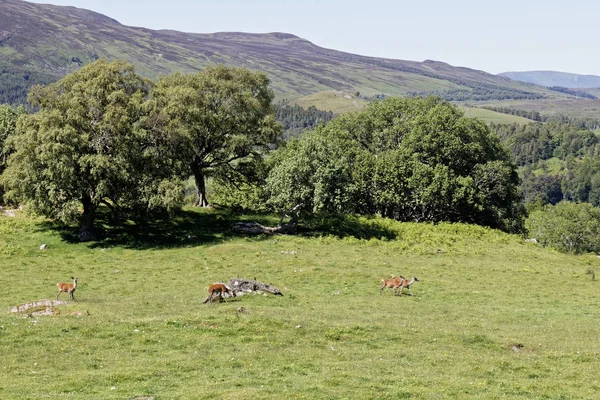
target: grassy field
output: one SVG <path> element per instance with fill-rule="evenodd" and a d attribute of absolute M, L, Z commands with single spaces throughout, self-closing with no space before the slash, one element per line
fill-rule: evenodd
<path fill-rule="evenodd" d="M 4 286 L 0 296 L 0 398 L 37 399 L 277 399 L 286 398 L 329 399 L 595 399 L 600 389 L 598 325 L 600 321 L 600 284 L 590 274 L 599 265 L 597 257 L 564 255 L 525 242 L 522 238 L 479 227 L 451 224 L 402 224 L 379 219 L 340 219 L 331 232 L 309 236 L 245 237 L 230 234 L 232 222 L 259 217 L 230 215 L 216 211 L 200 212 L 188 211 L 171 220 L 142 227 L 128 226 L 112 230 L 110 239 L 89 245 L 70 241 L 70 232 L 40 220 L 0 216 L 0 279 Z M 215 305 L 203 305 L 207 285 L 233 277 L 254 278 L 277 286 L 285 296 L 248 295 Z M 14 305 L 56 297 L 56 282 L 70 280 L 71 275 L 80 277 L 75 300 L 54 309 L 56 315 L 36 316 L 9 312 Z M 379 294 L 379 281 L 391 274 L 419 277 L 411 289 L 416 296 Z"/>
<path fill-rule="evenodd" d="M 328 90 L 311 95 L 297 98 L 293 98 L 289 101 L 293 104 L 297 104 L 305 108 L 312 106 L 314 106 L 318 109 L 326 111 L 331 111 L 336 114 L 341 114 L 345 112 L 361 111 L 367 104 L 366 100 L 356 97 L 354 93 L 332 90 Z"/>
<path fill-rule="evenodd" d="M 486 122 L 492 122 L 498 124 L 508 124 L 513 123 L 526 124 L 531 123 L 535 121 L 522 117 L 508 114 L 501 113 L 490 110 L 479 108 L 478 107 L 460 106 L 460 108 L 464 111 L 466 116 L 474 118 L 479 118 Z"/>

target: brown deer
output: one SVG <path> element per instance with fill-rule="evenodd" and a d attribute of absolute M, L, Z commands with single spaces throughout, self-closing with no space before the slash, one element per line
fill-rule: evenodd
<path fill-rule="evenodd" d="M 400 282 L 398 286 L 394 288 L 396 295 L 401 295 L 404 288 L 407 288 L 411 295 L 412 296 L 414 296 L 410 288 L 413 283 L 417 281 L 419 281 L 419 279 L 414 276 L 413 276 L 411 280 L 409 281 L 405 279 L 401 282 Z M 396 293 L 396 292 L 399 287 L 400 291 Z"/>
<path fill-rule="evenodd" d="M 391 279 L 382 279 L 382 284 L 380 288 L 380 296 L 385 288 L 386 292 L 388 288 L 393 288 L 395 294 L 397 290 L 397 289 L 405 279 L 403 276 L 398 277 L 392 276 Z"/>
<path fill-rule="evenodd" d="M 57 299 L 58 300 L 59 299 L 59 295 L 63 292 L 67 292 L 70 296 L 71 299 L 75 300 L 74 295 L 75 290 L 76 290 L 78 278 L 77 277 L 73 277 L 70 279 L 73 279 L 73 284 L 65 283 L 57 283 L 58 290 Z"/>
<path fill-rule="evenodd" d="M 224 284 L 222 283 L 214 283 L 208 287 L 209 296 L 207 298 L 203 303 L 207 303 L 208 302 L 212 304 L 214 298 L 218 296 L 221 299 L 225 299 L 224 294 L 226 293 L 233 297 L 237 297 L 236 296 L 235 292 Z"/>

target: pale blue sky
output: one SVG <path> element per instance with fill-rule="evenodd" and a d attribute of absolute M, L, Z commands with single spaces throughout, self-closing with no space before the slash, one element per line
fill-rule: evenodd
<path fill-rule="evenodd" d="M 507 0 L 491 2 L 484 0 L 430 0 L 426 1 L 378 0 L 365 1 L 351 0 L 260 0 L 35 0 L 31 2 L 74 6 L 96 11 L 113 18 L 126 25 L 200 33 L 229 31 L 252 32 L 283 32 L 295 34 L 323 47 L 365 55 L 417 61 L 431 59 L 494 73 L 529 70 L 547 70 L 600 75 L 600 45 L 598 29 L 600 14 L 600 2 L 591 0 Z"/>

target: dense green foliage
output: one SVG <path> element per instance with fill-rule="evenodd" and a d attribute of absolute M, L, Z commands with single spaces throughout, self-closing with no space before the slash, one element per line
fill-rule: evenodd
<path fill-rule="evenodd" d="M 522 186 L 525 202 L 530 203 L 555 204 L 562 200 L 568 200 L 578 202 L 589 202 L 596 206 L 600 206 L 600 163 L 597 158 L 600 153 L 600 142 L 597 136 L 589 130 L 562 123 L 549 122 L 544 124 L 536 123 L 521 125 L 517 124 L 491 125 L 492 129 L 499 135 L 503 142 L 510 150 L 517 165 L 521 166 Z"/>
<path fill-rule="evenodd" d="M 588 252 L 600 252 L 600 209 L 587 203 L 579 203 L 561 202 L 555 205 L 547 205 L 531 212 L 526 224 L 529 235 L 545 246 L 550 246 L 562 251 L 579 253 Z"/>
<path fill-rule="evenodd" d="M 551 122 L 544 124 L 540 123 L 522 124 L 491 124 L 491 128 L 501 139 L 511 152 L 517 165 L 523 166 L 536 163 L 541 160 L 547 160 L 554 157 L 564 160 L 570 157 L 580 158 L 586 155 L 593 155 L 600 154 L 600 141 L 594 133 L 586 129 L 576 127 L 568 124 Z"/>
<path fill-rule="evenodd" d="M 40 72 L 34 69 L 30 69 L 23 67 L 19 67 L 0 61 L 0 104 L 25 104 L 28 92 L 31 87 L 37 84 L 45 85 L 56 82 L 61 76 L 44 72 Z"/>
<path fill-rule="evenodd" d="M 28 203 L 32 210 L 65 221 L 73 221 L 84 207 L 81 219 L 82 232 L 91 229 L 99 204 L 108 206 L 115 216 L 144 216 L 149 210 L 179 208 L 184 194 L 178 178 L 195 177 L 197 204 L 208 205 L 205 177 L 211 177 L 211 190 L 218 204 L 243 210 L 288 210 L 300 204 L 304 212 L 379 215 L 403 221 L 469 222 L 511 231 L 521 231 L 524 217 L 516 170 L 507 151 L 485 125 L 438 98 L 390 98 L 372 103 L 364 112 L 350 113 L 332 121 L 332 113 L 279 103 L 276 114 L 289 134 L 317 127 L 281 149 L 265 164 L 262 156 L 274 144 L 283 127 L 275 121 L 272 92 L 265 74 L 220 66 L 190 75 L 176 74 L 161 78 L 157 84 L 141 79 L 128 64 L 97 62 L 46 88 L 36 87 L 30 94 L 31 105 L 40 111 L 24 116 L 16 126 L 17 112 L 9 107 L 1 110 L 5 128 L 0 138 L 5 141 L 3 167 L 9 150 L 14 153 L 2 181 L 10 190 L 7 199 Z M 600 148 L 597 137 L 591 131 L 556 122 L 521 125 L 491 124 L 491 129 L 510 150 L 515 163 L 521 167 L 525 204 L 555 204 L 563 200 L 600 204 Z"/>
<path fill-rule="evenodd" d="M 438 96 L 448 101 L 474 101 L 520 99 L 540 99 L 546 97 L 541 94 L 487 84 L 477 84 L 471 83 L 467 85 L 471 88 L 469 89 L 457 89 L 441 90 L 422 92 L 409 92 L 409 95 L 418 96 Z"/>
<path fill-rule="evenodd" d="M 0 177 L 7 166 L 8 156 L 12 151 L 10 147 L 6 142 L 9 136 L 14 134 L 16 129 L 17 120 L 19 116 L 25 114 L 25 111 L 23 107 L 15 108 L 8 105 L 0 105 Z M 0 204 L 2 203 L 4 190 L 1 184 L 0 187 Z"/>
<path fill-rule="evenodd" d="M 216 180 L 235 187 L 256 181 L 264 169 L 262 155 L 281 133 L 281 126 L 276 122 L 272 105 L 273 95 L 265 75 L 247 70 L 217 66 L 192 75 L 176 74 L 164 77 L 156 84 L 138 77 L 131 65 L 119 62 L 109 63 L 99 60 L 47 87 L 33 87 L 28 99 L 36 112 L 22 117 L 16 126 L 9 113 L 0 114 L 0 120 L 6 127 L 0 136 L 3 143 L 9 132 L 6 148 L 12 152 L 2 178 L 9 200 L 27 204 L 30 210 L 69 223 L 79 219 L 82 239 L 94 236 L 96 215 L 100 204 L 107 206 L 115 217 L 145 218 L 149 211 L 172 210 L 181 207 L 184 195 L 181 179 L 194 175 L 201 205 L 207 205 L 204 178 L 208 174 Z"/>
<path fill-rule="evenodd" d="M 596 156 L 586 156 L 581 159 L 570 158 L 565 161 L 554 159 L 544 162 L 540 162 L 538 167 L 530 166 L 523 168 L 523 188 L 526 202 L 537 202 L 555 204 L 559 201 L 564 200 L 579 202 L 588 202 L 595 206 L 600 206 L 600 159 Z"/>
<path fill-rule="evenodd" d="M 403 221 L 458 221 L 469 222 L 511 230 L 519 230 L 522 222 L 522 211 L 519 204 L 518 179 L 515 167 L 510 161 L 510 156 L 483 122 L 466 117 L 458 108 L 437 98 L 390 99 L 370 104 L 364 112 L 345 114 L 297 140 L 293 140 L 276 155 L 273 169 L 267 179 L 271 205 L 280 210 L 289 209 L 299 204 L 306 210 L 314 212 L 377 214 Z"/>
<path fill-rule="evenodd" d="M 26 203 L 33 211 L 68 222 L 80 219 L 82 239 L 88 238 L 92 233 L 98 207 L 102 204 L 109 206 L 116 213 L 137 212 L 160 207 L 176 207 L 181 203 L 182 193 L 177 182 L 170 182 L 171 170 L 166 168 L 154 138 L 148 135 L 143 123 L 144 103 L 150 89 L 150 83 L 139 77 L 131 66 L 120 62 L 97 61 L 47 87 L 34 87 L 29 95 L 29 101 L 38 111 L 19 119 L 16 133 L 7 140 L 14 151 L 1 179 L 8 188 L 7 197 L 15 202 Z M 80 218 L 80 206 L 84 210 Z"/>
<path fill-rule="evenodd" d="M 314 129 L 318 125 L 329 121 L 334 118 L 333 112 L 320 110 L 313 106 L 311 106 L 306 109 L 298 105 L 290 105 L 287 101 L 283 101 L 276 104 L 276 120 L 282 124 L 284 130 L 283 139 L 286 140 L 292 137 L 297 137 L 303 132 Z"/>
<path fill-rule="evenodd" d="M 208 68 L 201 72 L 185 75 L 177 73 L 160 79 L 152 91 L 149 103 L 151 124 L 154 135 L 167 138 L 170 143 L 174 143 L 175 151 L 172 155 L 186 165 L 188 173 L 195 177 L 198 196 L 197 205 L 209 206 L 206 194 L 205 176 L 212 176 L 225 182 L 235 184 L 252 179 L 256 164 L 261 164 L 263 154 L 281 133 L 281 127 L 275 120 L 272 102 L 274 95 L 268 86 L 269 82 L 265 74 L 242 69 L 218 66 Z"/>

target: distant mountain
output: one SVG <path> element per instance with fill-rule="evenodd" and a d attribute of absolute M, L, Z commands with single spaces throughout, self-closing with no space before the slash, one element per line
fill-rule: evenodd
<path fill-rule="evenodd" d="M 252 34 L 248 33 L 223 33 L 205 34 L 185 33 L 169 30 L 155 30 L 125 26 L 113 19 L 94 12 L 78 8 L 29 3 L 21 0 L 0 0 L 0 102 L 21 102 L 31 84 L 52 82 L 98 58 L 121 59 L 134 64 L 139 74 L 151 78 L 177 71 L 188 72 L 200 70 L 208 65 L 218 63 L 264 71 L 268 74 L 278 98 L 295 98 L 331 90 L 343 91 L 367 97 L 384 95 L 397 96 L 409 93 L 424 94 L 436 94 L 450 100 L 476 100 L 566 98 L 564 94 L 550 91 L 545 88 L 472 69 L 452 66 L 442 62 L 431 61 L 417 62 L 361 56 L 320 47 L 294 35 L 283 33 Z"/>
<path fill-rule="evenodd" d="M 504 76 L 514 80 L 531 83 L 542 86 L 551 87 L 559 87 L 580 89 L 589 88 L 600 88 L 600 76 L 592 75 L 582 75 L 578 74 L 552 71 L 526 71 L 522 72 L 505 72 L 498 75 Z"/>

